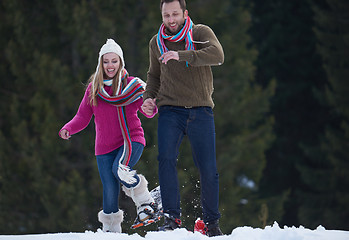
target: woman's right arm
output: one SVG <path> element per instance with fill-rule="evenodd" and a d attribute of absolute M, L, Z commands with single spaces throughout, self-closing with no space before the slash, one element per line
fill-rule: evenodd
<path fill-rule="evenodd" d="M 81 131 L 87 127 L 92 117 L 93 113 L 92 107 L 90 104 L 89 99 L 90 85 L 86 90 L 77 112 L 73 119 L 63 126 L 59 132 L 59 136 L 64 139 L 69 139 L 71 135 L 72 135 Z"/>

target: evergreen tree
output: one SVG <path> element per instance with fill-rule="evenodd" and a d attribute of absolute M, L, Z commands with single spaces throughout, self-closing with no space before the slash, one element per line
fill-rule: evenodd
<path fill-rule="evenodd" d="M 59 0 L 52 2 L 10 0 L 1 1 L 1 35 L 6 37 L 0 39 L 3 47 L 1 57 L 1 81 L 11 81 L 11 85 L 4 82 L 1 96 L 2 100 L 0 122 L 1 159 L 0 164 L 1 195 L 0 200 L 0 233 L 18 233 L 68 231 L 82 231 L 89 228 L 96 229 L 100 226 L 97 220 L 97 213 L 102 207 L 102 190 L 94 155 L 94 130 L 91 125 L 81 133 L 66 142 L 58 138 L 58 130 L 75 114 L 83 95 L 89 77 L 96 68 L 99 47 L 109 38 L 114 38 L 124 49 L 127 68 L 132 75 L 137 75 L 139 64 L 148 61 L 144 56 L 138 57 L 138 52 L 145 47 L 137 40 L 141 20 L 145 15 L 143 2 L 135 1 L 77 1 Z M 135 210 L 131 199 L 122 197 L 121 205 L 123 209 Z M 125 215 L 125 229 L 132 224 L 135 216 Z M 127 16 L 138 16 L 133 18 Z"/>
<path fill-rule="evenodd" d="M 313 15 L 309 2 L 300 0 L 291 1 L 273 0 L 258 1 L 254 0 L 253 17 L 253 26 L 251 30 L 253 41 L 259 51 L 259 55 L 256 61 L 257 73 L 257 81 L 265 86 L 272 78 L 276 79 L 276 91 L 271 103 L 271 112 L 275 117 L 274 129 L 276 136 L 274 143 L 267 153 L 267 163 L 261 183 L 262 197 L 275 197 L 289 194 L 288 199 L 284 206 L 284 212 L 280 224 L 291 225 L 305 224 L 298 219 L 298 209 L 301 200 L 298 194 L 298 190 L 304 187 L 298 167 L 300 163 L 311 168 L 311 161 L 316 160 L 316 156 L 312 156 L 307 153 L 312 150 L 320 151 L 320 138 L 328 119 L 327 108 L 320 103 L 316 93 L 323 90 L 327 79 L 321 67 L 321 60 L 316 51 L 316 39 L 312 30 L 313 24 Z"/>
<path fill-rule="evenodd" d="M 349 225 L 347 220 L 349 216 L 348 203 L 349 205 L 349 195 L 348 191 L 349 185 L 348 171 L 349 167 L 348 158 L 349 154 L 347 146 L 349 141 L 349 100 L 348 96 L 349 88 L 348 82 L 349 74 L 349 42 L 348 38 L 349 34 L 349 2 L 341 0 L 327 0 L 325 4 L 313 3 L 316 25 L 315 31 L 318 41 L 318 50 L 323 60 L 323 66 L 326 71 L 328 82 L 326 91 L 322 92 L 323 100 L 331 109 L 330 114 L 330 121 L 327 122 L 326 131 L 322 139 L 322 146 L 321 151 L 309 151 L 309 154 L 315 156 L 308 166 L 300 165 L 299 167 L 305 187 L 299 194 L 301 201 L 301 206 L 299 212 L 299 217 L 300 221 L 311 227 L 315 227 L 321 224 L 327 228 L 349 230 Z"/>
<path fill-rule="evenodd" d="M 12 84 L 6 84 L 9 93 L 4 102 L 8 110 L 1 113 L 1 119 L 7 119 L 1 126 L 1 139 L 3 147 L 1 157 L 1 219 L 5 220 L 0 229 L 1 233 L 27 233 L 86 229 L 86 222 L 88 215 L 85 189 L 82 185 L 91 182 L 91 178 L 86 170 L 90 168 L 89 158 L 92 154 L 86 154 L 86 147 L 93 148 L 80 141 L 76 141 L 74 146 L 64 145 L 57 134 L 63 122 L 57 119 L 68 119 L 67 114 L 72 115 L 78 105 L 78 99 L 75 95 L 77 84 L 71 84 L 72 75 L 67 65 L 62 64 L 66 59 L 64 55 L 60 55 L 60 31 L 53 2 L 2 1 L 4 13 L 8 40 L 4 44 L 5 62 L 8 67 L 3 73 Z"/>
<path fill-rule="evenodd" d="M 249 3 L 245 1 L 227 1 L 220 5 L 220 10 L 217 18 L 212 24 L 223 46 L 225 53 L 225 63 L 220 67 L 215 68 L 215 91 L 214 96 L 217 139 L 217 159 L 220 172 L 221 202 L 223 229 L 230 232 L 234 227 L 245 225 L 259 227 L 263 227 L 263 223 L 258 217 L 263 206 L 267 207 L 271 213 L 278 208 L 278 204 L 272 205 L 271 199 L 263 199 L 259 197 L 259 183 L 266 163 L 265 152 L 270 146 L 274 138 L 272 131 L 273 118 L 269 113 L 270 109 L 269 102 L 274 93 L 274 81 L 263 87 L 255 82 L 255 68 L 253 64 L 258 54 L 255 47 L 251 43 L 251 39 L 248 32 L 251 26 L 251 8 Z M 211 10 L 216 8 L 217 3 L 212 1 L 211 5 L 206 8 Z"/>

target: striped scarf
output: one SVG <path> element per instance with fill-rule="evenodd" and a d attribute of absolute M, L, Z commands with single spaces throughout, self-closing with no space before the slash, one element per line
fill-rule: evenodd
<path fill-rule="evenodd" d="M 123 75 L 121 79 L 122 84 L 120 88 L 118 89 L 118 93 L 114 96 L 110 96 L 105 90 L 103 86 L 101 88 L 98 92 L 98 96 L 104 101 L 117 107 L 118 117 L 122 134 L 124 141 L 124 148 L 123 153 L 119 161 L 119 165 L 118 174 L 120 179 L 130 184 L 134 183 L 137 181 L 135 177 L 135 171 L 130 169 L 128 166 L 130 159 L 132 151 L 132 145 L 130 133 L 128 128 L 127 121 L 125 113 L 125 106 L 137 100 L 142 96 L 145 89 L 145 84 L 142 80 L 138 78 L 133 78 L 123 89 L 123 79 L 127 78 L 128 75 L 126 70 L 123 70 Z M 104 82 L 109 85 L 107 81 Z"/>
<path fill-rule="evenodd" d="M 175 35 L 167 35 L 165 32 L 165 25 L 161 23 L 157 36 L 157 44 L 161 55 L 168 51 L 168 49 L 165 44 L 163 40 L 167 40 L 171 42 L 179 42 L 183 40 L 185 40 L 186 44 L 186 50 L 196 50 L 195 46 L 193 42 L 193 38 L 192 33 L 193 23 L 189 16 L 186 18 L 183 28 Z M 188 67 L 188 62 L 187 65 Z"/>

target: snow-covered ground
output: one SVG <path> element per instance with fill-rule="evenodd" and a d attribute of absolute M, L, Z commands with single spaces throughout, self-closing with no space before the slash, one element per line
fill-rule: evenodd
<path fill-rule="evenodd" d="M 314 230 L 307 229 L 303 227 L 295 228 L 297 227 L 286 227 L 280 228 L 278 224 L 274 222 L 273 226 L 268 226 L 264 229 L 245 227 L 239 227 L 233 230 L 231 234 L 212 238 L 209 238 L 197 232 L 193 233 L 181 228 L 171 232 L 149 232 L 143 237 L 137 234 L 132 235 L 112 233 L 103 233 L 100 229 L 96 232 L 87 231 L 84 233 L 61 233 L 47 234 L 25 235 L 0 235 L 0 240 L 78 240 L 157 240 L 206 240 L 210 239 L 229 240 L 349 240 L 349 231 L 327 230 L 320 226 Z"/>

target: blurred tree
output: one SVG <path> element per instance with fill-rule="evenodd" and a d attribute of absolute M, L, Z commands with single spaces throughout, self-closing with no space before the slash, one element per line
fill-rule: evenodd
<path fill-rule="evenodd" d="M 222 221 L 222 229 L 229 232 L 236 227 L 245 225 L 259 227 L 264 223 L 257 217 L 263 206 L 267 206 L 273 214 L 275 208 L 279 208 L 282 200 L 275 204 L 271 199 L 263 199 L 259 197 L 259 183 L 266 163 L 265 152 L 270 146 L 274 138 L 272 131 L 273 117 L 269 114 L 270 110 L 269 101 L 274 94 L 275 82 L 273 81 L 263 87 L 255 82 L 255 68 L 253 64 L 258 54 L 247 31 L 251 28 L 251 7 L 248 1 L 227 1 L 219 4 L 213 0 L 205 9 L 216 13 L 216 18 L 209 20 L 208 24 L 213 27 L 224 48 L 225 54 L 225 62 L 222 66 L 214 68 L 215 80 L 215 91 L 214 95 L 217 145 L 217 158 L 220 176 Z M 202 18 L 208 15 L 200 13 Z"/>
<path fill-rule="evenodd" d="M 2 1 L 1 6 L 4 13 L 5 26 L 1 30 L 7 38 L 3 45 L 3 53 L 5 64 L 9 66 L 1 72 L 6 80 L 3 91 L 8 93 L 5 101 L 6 111 L 1 111 L 1 131 L 2 150 L 1 159 L 1 218 L 5 221 L 0 228 L 0 233 L 25 233 L 76 230 L 87 228 L 89 213 L 85 197 L 87 189 L 81 185 L 95 186 L 92 182 L 95 178 L 91 177 L 91 167 L 94 162 L 88 160 L 92 155 L 93 143 L 87 144 L 83 141 L 73 141 L 74 145 L 69 145 L 60 141 L 57 134 L 60 127 L 76 110 L 83 91 L 78 89 L 79 84 L 72 82 L 74 72 L 71 67 L 61 62 L 69 62 L 64 54 L 70 54 L 65 49 L 61 50 L 61 42 L 60 30 L 54 2 L 31 1 Z M 60 190 L 68 185 L 71 187 L 64 191 Z M 97 191 L 90 190 L 92 195 Z"/>
<path fill-rule="evenodd" d="M 318 42 L 318 50 L 323 60 L 323 66 L 326 72 L 328 83 L 326 87 L 326 91 L 322 91 L 322 103 L 328 105 L 331 109 L 326 127 L 326 131 L 322 139 L 321 151 L 311 149 L 307 153 L 312 156 L 308 165 L 300 164 L 298 168 L 306 188 L 299 190 L 300 206 L 298 215 L 301 222 L 311 227 L 315 227 L 321 224 L 327 228 L 349 230 L 349 225 L 347 220 L 349 217 L 349 212 L 348 208 L 349 202 L 349 160 L 348 144 L 349 142 L 349 99 L 348 95 L 349 89 L 348 81 L 349 75 L 349 2 L 342 0 L 327 0 L 322 4 L 312 1 L 315 17 L 316 26 L 315 31 Z"/>
<path fill-rule="evenodd" d="M 298 218 L 298 209 L 301 201 L 296 192 L 304 186 L 297 166 L 301 163 L 311 167 L 310 161 L 315 159 L 306 153 L 312 150 L 320 151 L 320 138 L 324 131 L 324 127 L 328 119 L 327 108 L 320 103 L 316 93 L 323 91 L 326 81 L 326 77 L 321 66 L 321 59 L 316 50 L 316 39 L 312 29 L 314 25 L 312 10 L 308 1 L 297 0 L 293 1 L 271 0 L 260 1 L 254 0 L 253 17 L 253 26 L 250 32 L 253 38 L 253 42 L 259 51 L 259 55 L 255 63 L 257 68 L 256 80 L 263 85 L 268 84 L 271 79 L 275 78 L 277 82 L 276 92 L 271 102 L 271 112 L 275 117 L 274 129 L 276 136 L 274 143 L 267 153 L 267 163 L 261 183 L 261 189 L 262 197 L 275 197 L 289 193 L 288 199 L 284 206 L 285 211 L 280 224 L 289 226 L 303 224 Z"/>

